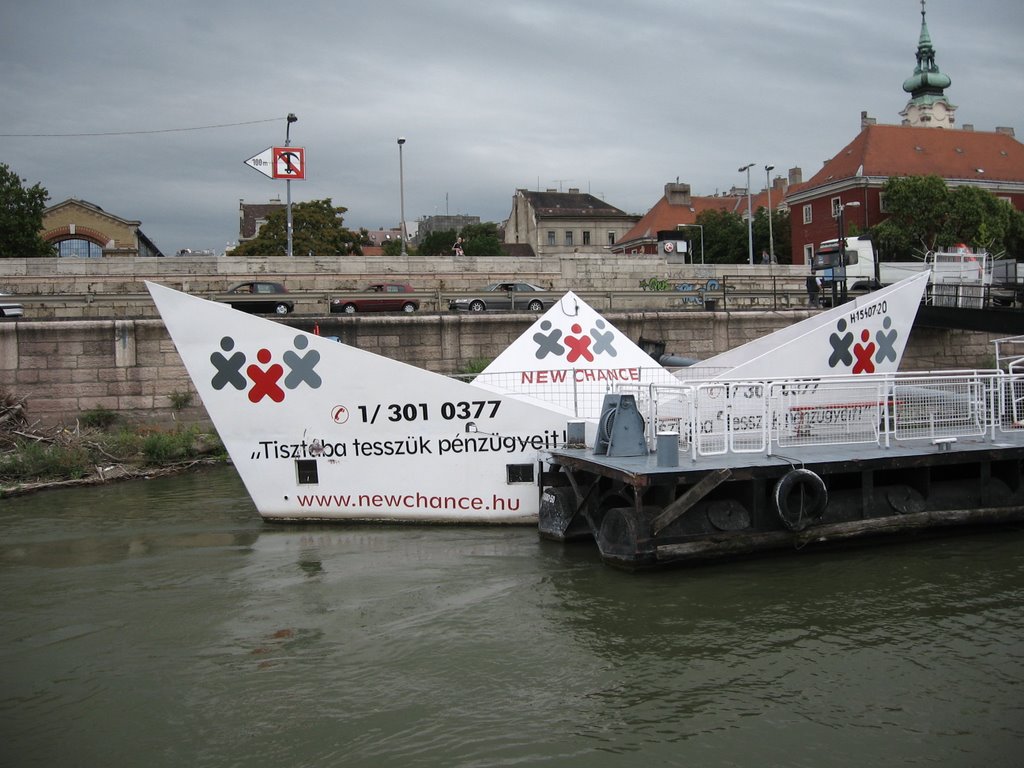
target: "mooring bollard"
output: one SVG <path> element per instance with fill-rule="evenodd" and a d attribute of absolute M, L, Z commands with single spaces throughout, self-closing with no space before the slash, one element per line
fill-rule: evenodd
<path fill-rule="evenodd" d="M 657 435 L 656 451 L 657 455 L 657 466 L 662 467 L 674 467 L 679 466 L 679 435 L 675 432 L 659 432 Z"/>

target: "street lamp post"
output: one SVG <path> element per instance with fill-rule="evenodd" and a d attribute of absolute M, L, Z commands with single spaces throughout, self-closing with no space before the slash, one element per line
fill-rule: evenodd
<path fill-rule="evenodd" d="M 839 263 L 842 276 L 841 299 L 844 304 L 848 298 L 846 274 L 846 243 L 844 219 L 844 212 L 846 207 L 859 207 L 860 203 L 856 201 L 852 201 L 845 204 L 841 202 L 838 205 L 838 232 L 837 243 L 839 254 Z M 835 281 L 833 281 L 833 298 L 835 298 Z"/>
<path fill-rule="evenodd" d="M 287 255 L 290 259 L 293 255 L 293 223 L 290 184 L 291 180 L 289 177 L 286 181 L 286 221 Z M 297 122 L 297 116 L 293 113 L 288 113 L 286 120 L 286 138 L 285 147 L 290 146 L 290 127 L 292 123 Z"/>
<path fill-rule="evenodd" d="M 775 264 L 774 245 L 772 227 L 772 219 L 771 190 L 771 184 L 770 173 L 775 167 L 771 165 L 765 165 L 766 177 L 766 185 L 768 197 L 768 209 L 769 249 L 770 263 Z"/>
<path fill-rule="evenodd" d="M 752 266 L 754 262 L 753 249 L 752 224 L 752 206 L 750 182 L 750 170 L 755 163 L 750 163 L 740 168 L 737 171 L 742 172 L 746 171 L 747 177 L 748 218 L 748 263 Z"/>
<path fill-rule="evenodd" d="M 695 227 L 699 228 L 700 232 L 701 256 L 701 264 L 704 265 L 704 250 L 703 229 L 703 225 L 695 224 L 677 224 L 677 229 L 680 229 L 684 227 Z"/>
<path fill-rule="evenodd" d="M 404 209 L 404 175 L 402 150 L 403 146 L 406 141 L 405 137 L 398 137 L 397 142 L 399 148 L 400 168 L 400 200 L 401 230 L 400 234 L 401 238 L 401 255 L 403 258 L 407 256 L 406 243 L 407 239 Z"/>

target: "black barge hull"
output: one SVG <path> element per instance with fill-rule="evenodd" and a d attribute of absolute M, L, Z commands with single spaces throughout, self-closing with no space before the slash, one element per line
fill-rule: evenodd
<path fill-rule="evenodd" d="M 654 455 L 631 458 L 611 458 L 581 449 L 553 451 L 544 463 L 539 528 L 540 536 L 557 541 L 593 539 L 605 563 L 630 570 L 795 549 L 966 526 L 988 526 L 1024 522 L 1024 445 L 960 440 L 906 446 L 843 448 L 842 456 L 829 456 L 829 448 L 787 452 L 787 456 L 722 456 L 716 464 L 705 459 L 672 467 L 660 467 Z"/>

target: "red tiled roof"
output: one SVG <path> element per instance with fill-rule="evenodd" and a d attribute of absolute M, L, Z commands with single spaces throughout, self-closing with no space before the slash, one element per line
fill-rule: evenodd
<path fill-rule="evenodd" d="M 876 124 L 865 126 L 854 140 L 828 161 L 800 190 L 804 191 L 844 179 L 860 176 L 877 177 L 936 175 L 949 180 L 1008 181 L 1024 182 L 1024 146 L 1009 134 L 998 132 L 984 132 Z"/>
<path fill-rule="evenodd" d="M 708 197 L 690 196 L 690 205 L 671 204 L 665 195 L 645 214 L 635 226 L 618 240 L 618 246 L 634 240 L 655 239 L 658 231 L 675 229 L 679 224 L 695 224 L 698 215 L 706 210 L 727 211 L 747 215 L 747 195 L 743 195 L 713 196 Z M 764 190 L 751 195 L 751 208 L 755 214 L 759 207 L 768 207 L 768 190 Z M 772 189 L 771 206 L 777 209 L 783 202 L 784 193 L 778 189 Z"/>

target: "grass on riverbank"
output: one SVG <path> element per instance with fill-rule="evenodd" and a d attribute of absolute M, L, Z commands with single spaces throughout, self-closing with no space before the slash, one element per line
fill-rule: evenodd
<path fill-rule="evenodd" d="M 195 464 L 227 461 L 226 453 L 218 437 L 194 427 L 163 429 L 149 425 L 125 425 L 110 411 L 84 413 L 73 428 L 63 426 L 42 430 L 29 425 L 24 416 L 24 403 L 9 396 L 0 397 L 0 497 L 53 486 L 101 483 L 129 477 L 144 477 L 179 471 Z"/>

